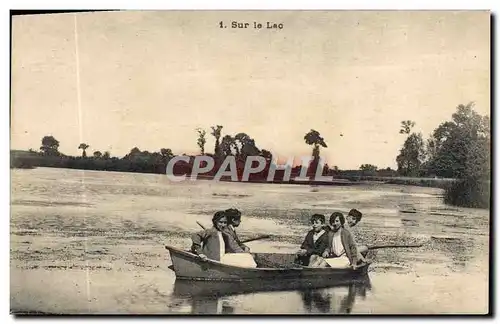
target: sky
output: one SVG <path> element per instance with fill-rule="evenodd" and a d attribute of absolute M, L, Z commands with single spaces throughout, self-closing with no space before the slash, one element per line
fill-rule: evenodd
<path fill-rule="evenodd" d="M 43 135 L 53 135 L 60 143 L 59 151 L 69 155 L 80 155 L 79 143 L 90 144 L 89 153 L 97 150 L 121 157 L 134 147 L 151 152 L 170 147 L 176 154 L 194 154 L 198 152 L 196 128 L 207 130 L 206 152 L 213 152 L 214 140 L 210 134 L 210 126 L 223 125 L 222 136 L 243 132 L 254 138 L 257 146 L 283 158 L 311 155 L 311 149 L 302 138 L 311 128 L 319 131 L 329 146 L 320 151 L 328 163 L 343 169 L 358 169 L 361 164 L 370 163 L 382 168 L 396 168 L 395 160 L 405 139 L 399 132 L 401 120 L 415 120 L 415 130 L 427 138 L 440 123 L 449 120 L 458 105 L 474 101 L 477 113 L 490 115 L 490 13 L 485 11 L 266 11 L 168 11 L 164 10 L 15 16 L 12 23 L 11 108 L 11 149 L 39 149 Z M 250 23 L 247 29 L 231 29 L 231 21 Z M 266 22 L 283 24 L 283 29 L 267 29 Z M 262 23 L 264 28 L 253 29 L 253 22 Z M 220 20 L 229 27 L 220 28 Z"/>

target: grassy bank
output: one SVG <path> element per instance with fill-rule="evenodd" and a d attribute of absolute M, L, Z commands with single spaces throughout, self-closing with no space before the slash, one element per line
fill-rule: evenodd
<path fill-rule="evenodd" d="M 344 179 L 352 181 L 371 181 L 382 182 L 386 184 L 405 185 L 409 185 L 425 187 L 431 187 L 435 188 L 446 189 L 453 183 L 457 181 L 456 179 L 444 178 L 434 178 L 412 177 L 384 177 L 370 176 L 350 177 L 346 177 L 340 176 L 339 179 Z"/>

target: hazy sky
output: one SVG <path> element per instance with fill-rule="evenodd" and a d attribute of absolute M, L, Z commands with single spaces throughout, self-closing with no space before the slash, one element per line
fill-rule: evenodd
<path fill-rule="evenodd" d="M 405 136 L 398 134 L 401 120 L 411 119 L 426 138 L 442 121 L 450 119 L 458 104 L 475 101 L 478 113 L 490 115 L 490 16 L 488 12 L 470 12 L 418 11 L 412 12 L 308 11 L 230 12 L 129 11 L 123 12 L 64 14 L 14 17 L 12 27 L 12 149 L 39 149 L 42 136 L 51 134 L 60 141 L 60 152 L 73 155 L 82 154 L 77 148 L 82 141 L 90 145 L 89 153 L 109 150 L 112 156 L 123 156 L 136 146 L 142 150 L 155 151 L 165 147 L 179 154 L 198 152 L 196 127 L 206 128 L 208 134 L 212 125 L 223 125 L 223 135 L 245 132 L 255 139 L 257 145 L 283 157 L 311 154 L 311 148 L 304 143 L 303 135 L 313 127 L 322 134 L 329 147 L 321 152 L 331 165 L 356 169 L 363 163 L 396 168 L 395 160 Z M 252 23 L 248 29 L 219 28 L 220 20 L 229 25 L 233 20 Z M 266 21 L 283 23 L 283 30 L 265 29 Z M 213 153 L 214 139 L 209 135 L 205 151 Z M 264 23 L 264 29 L 253 29 L 253 21 Z"/>

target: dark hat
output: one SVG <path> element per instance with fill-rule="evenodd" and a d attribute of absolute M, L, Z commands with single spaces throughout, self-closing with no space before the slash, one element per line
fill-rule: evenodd
<path fill-rule="evenodd" d="M 356 209 L 351 209 L 348 214 L 348 216 L 353 216 L 356 220 L 356 222 L 359 222 L 360 221 L 362 217 L 362 213 Z"/>

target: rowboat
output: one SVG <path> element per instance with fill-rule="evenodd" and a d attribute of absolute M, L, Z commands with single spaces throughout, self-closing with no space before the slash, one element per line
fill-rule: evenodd
<path fill-rule="evenodd" d="M 183 280 L 222 281 L 235 281 L 239 282 L 246 281 L 259 281 L 265 283 L 269 283 L 278 280 L 284 282 L 288 282 L 293 285 L 295 281 L 300 281 L 307 286 L 317 283 L 327 283 L 350 280 L 366 274 L 370 263 L 365 264 L 355 270 L 351 268 L 314 268 L 296 265 L 294 262 L 295 258 L 295 254 L 273 253 L 252 253 L 254 259 L 257 264 L 257 268 L 247 268 L 231 265 L 227 265 L 214 260 L 202 260 L 196 255 L 190 252 L 181 250 L 177 248 L 169 246 L 164 246 L 170 253 L 172 264 L 171 268 L 175 273 L 177 279 Z"/>

